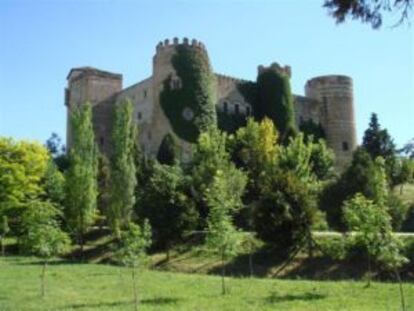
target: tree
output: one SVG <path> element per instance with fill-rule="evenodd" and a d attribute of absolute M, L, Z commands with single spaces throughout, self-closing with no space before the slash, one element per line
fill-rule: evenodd
<path fill-rule="evenodd" d="M 409 19 L 413 4 L 412 0 L 353 0 L 354 1 L 346 0 L 325 0 L 324 6 L 335 19 L 337 23 L 342 23 L 349 17 L 360 20 L 362 22 L 371 24 L 372 28 L 377 29 L 381 27 L 383 19 L 383 13 L 388 12 L 397 11 L 401 17 L 397 23 L 397 26 L 405 21 L 409 21 Z"/>
<path fill-rule="evenodd" d="M 141 268 L 147 265 L 149 260 L 146 253 L 151 244 L 151 228 L 148 222 L 146 220 L 141 227 L 131 222 L 127 226 L 125 231 L 122 231 L 120 241 L 120 246 L 115 255 L 119 262 L 131 269 L 131 274 L 133 287 L 135 310 L 138 310 L 138 295 L 136 285 L 136 272 L 137 268 Z"/>
<path fill-rule="evenodd" d="M 288 254 L 294 251 L 304 243 L 310 239 L 310 229 L 317 210 L 315 204 L 316 200 L 314 194 L 300 178 L 300 177 L 290 170 L 284 171 L 276 167 L 271 171 L 266 174 L 262 181 L 261 191 L 261 199 L 257 204 L 254 211 L 254 224 L 258 237 L 274 246 L 278 249 Z"/>
<path fill-rule="evenodd" d="M 60 229 L 59 224 L 56 219 L 60 213 L 52 203 L 45 201 L 32 201 L 26 210 L 23 214 L 22 219 L 23 232 L 20 240 L 23 248 L 27 253 L 41 257 L 43 260 L 43 264 L 41 276 L 41 296 L 44 297 L 45 293 L 45 279 L 47 263 L 52 258 L 68 251 L 70 246 L 70 240 L 68 235 Z"/>
<path fill-rule="evenodd" d="M 23 141 L 15 141 L 9 138 L 0 137 L 0 216 L 7 214 L 16 216 L 26 207 L 25 203 L 38 197 L 42 194 L 44 190 L 41 182 L 45 174 L 48 165 L 49 157 L 47 150 L 41 145 L 35 142 Z"/>
<path fill-rule="evenodd" d="M 154 166 L 152 175 L 146 181 L 145 191 L 143 191 L 137 209 L 138 218 L 149 220 L 153 231 L 154 245 L 167 250 L 167 259 L 169 259 L 169 249 L 176 243 L 182 240 L 186 232 L 196 229 L 198 218 L 198 213 L 195 205 L 190 193 L 190 182 L 189 178 L 185 176 L 181 168 L 175 164 L 175 166 L 163 165 L 156 163 Z"/>
<path fill-rule="evenodd" d="M 216 174 L 220 171 L 225 175 L 228 180 L 228 184 L 232 186 L 231 192 L 234 196 L 238 196 L 242 194 L 245 186 L 245 179 L 244 175 L 230 160 L 229 154 L 226 150 L 228 136 L 224 133 L 220 132 L 217 128 L 211 128 L 200 135 L 197 142 L 194 146 L 193 157 L 190 168 L 191 180 L 192 185 L 191 190 L 192 196 L 196 203 L 199 209 L 200 219 L 199 228 L 203 230 L 206 226 L 206 219 L 209 212 L 206 196 L 207 190 L 211 188 L 214 182 Z"/>
<path fill-rule="evenodd" d="M 374 112 L 371 116 L 371 118 L 368 129 L 364 133 L 362 146 L 370 155 L 373 160 L 380 156 L 386 161 L 386 167 L 388 179 L 391 186 L 395 185 L 396 172 L 397 166 L 396 149 L 393 140 L 386 129 L 381 129 L 377 116 Z"/>
<path fill-rule="evenodd" d="M 5 250 L 4 239 L 10 230 L 8 223 L 8 218 L 4 214 L 0 220 L 0 247 L 1 255 L 4 256 L 5 256 Z"/>
<path fill-rule="evenodd" d="M 98 188 L 97 205 L 100 212 L 104 215 L 108 215 L 108 211 L 110 200 L 110 189 L 111 183 L 110 168 L 110 164 L 108 158 L 104 155 L 100 153 L 98 161 L 98 169 L 97 178 Z"/>
<path fill-rule="evenodd" d="M 406 155 L 409 159 L 414 160 L 414 138 L 412 139 L 404 145 L 404 147 L 400 150 L 398 151 Z"/>
<path fill-rule="evenodd" d="M 401 186 L 400 187 L 400 195 L 404 194 L 403 193 L 403 188 L 404 184 L 408 183 L 412 183 L 414 180 L 414 160 L 408 159 L 401 159 L 399 163 L 399 171 L 396 177 L 396 184 Z"/>
<path fill-rule="evenodd" d="M 93 223 L 96 213 L 97 185 L 97 167 L 98 151 L 95 143 L 92 122 L 92 113 L 90 104 L 87 103 L 74 109 L 71 113 L 70 119 L 73 139 L 73 143 L 69 152 L 70 165 L 66 173 L 66 191 L 65 214 L 65 219 L 70 229 L 76 236 L 81 248 L 81 252 L 83 252 L 84 241 L 83 237 L 88 227 Z"/>
<path fill-rule="evenodd" d="M 43 179 L 43 183 L 44 193 L 42 196 L 47 200 L 49 200 L 54 203 L 61 207 L 64 205 L 65 197 L 65 178 L 63 174 L 59 170 L 57 166 L 53 160 L 49 160 Z"/>
<path fill-rule="evenodd" d="M 135 202 L 135 193 L 137 182 L 136 178 L 135 155 L 135 142 L 137 139 L 137 128 L 134 120 L 132 104 L 128 99 L 115 106 L 115 116 L 113 128 L 113 150 L 111 160 L 111 169 L 110 202 L 107 216 L 111 228 L 115 236 L 119 237 L 121 228 L 129 223 Z"/>
<path fill-rule="evenodd" d="M 283 143 L 287 143 L 289 137 L 296 132 L 294 111 L 293 98 L 291 92 L 289 77 L 276 68 L 271 67 L 271 68 L 260 73 L 257 78 L 258 92 L 258 102 L 255 108 L 255 115 L 258 120 L 268 117 L 273 121 L 280 134 L 280 138 Z"/>
<path fill-rule="evenodd" d="M 344 217 L 349 229 L 355 232 L 354 239 L 367 250 L 368 258 L 368 265 L 369 273 L 368 286 L 370 285 L 371 277 L 371 260 L 373 259 L 380 263 L 382 263 L 388 268 L 394 271 L 400 284 L 400 291 L 402 307 L 405 311 L 405 304 L 400 275 L 399 276 L 398 268 L 408 261 L 401 253 L 401 243 L 393 234 L 391 224 L 391 219 L 384 205 L 381 205 L 381 202 L 375 203 L 371 200 L 366 199 L 362 194 L 358 193 L 351 199 L 345 202 L 344 207 Z"/>
<path fill-rule="evenodd" d="M 58 134 L 54 133 L 52 133 L 50 138 L 46 141 L 45 145 L 46 147 L 49 151 L 52 157 L 54 162 L 61 172 L 63 172 L 67 169 L 69 164 L 68 162 L 68 158 L 66 154 L 66 149 L 65 145 L 62 144 L 62 141 Z"/>
<path fill-rule="evenodd" d="M 357 193 L 361 193 L 366 197 L 370 199 L 374 199 L 376 191 L 375 190 L 375 177 L 377 175 L 375 163 L 365 149 L 361 148 L 357 148 L 353 155 L 353 158 L 349 166 L 341 175 L 339 179 L 327 185 L 323 190 L 321 196 L 320 205 L 321 209 L 327 213 L 327 220 L 331 227 L 338 229 L 343 229 L 345 228 L 342 215 L 342 206 L 343 202 L 353 197 Z"/>
<path fill-rule="evenodd" d="M 278 144 L 278 133 L 272 121 L 265 117 L 262 121 L 257 122 L 252 119 L 248 119 L 247 125 L 239 129 L 234 136 L 230 136 L 228 140 L 228 144 L 232 160 L 239 168 L 246 172 L 248 178 L 243 200 L 245 204 L 244 208 L 237 211 L 236 218 L 237 225 L 245 230 L 252 231 L 252 211 L 254 203 L 259 199 L 260 189 L 259 181 L 261 176 L 266 173 L 269 166 L 274 164 L 277 160 L 280 146 Z"/>
<path fill-rule="evenodd" d="M 159 148 L 159 150 L 157 156 L 157 160 L 162 164 L 170 165 L 174 165 L 178 158 L 177 153 L 178 155 L 178 149 L 173 135 L 169 133 L 163 138 L 163 139 Z"/>
<path fill-rule="evenodd" d="M 245 181 L 243 174 L 238 174 L 237 181 L 239 186 L 235 187 L 234 178 L 229 178 L 223 171 L 218 170 L 214 178 L 214 180 L 210 188 L 206 189 L 206 199 L 209 209 L 209 213 L 207 219 L 207 234 L 206 243 L 207 247 L 221 257 L 222 271 L 222 295 L 226 294 L 225 277 L 226 272 L 225 267 L 225 260 L 237 254 L 241 238 L 239 233 L 234 226 L 232 222 L 232 213 L 242 205 L 241 196 L 243 192 Z"/>
<path fill-rule="evenodd" d="M 328 147 L 323 139 L 320 139 L 312 144 L 312 148 L 311 153 L 310 160 L 309 160 L 312 171 L 315 175 L 318 180 L 325 181 L 331 179 L 334 175 L 334 170 L 335 156 L 333 151 Z"/>

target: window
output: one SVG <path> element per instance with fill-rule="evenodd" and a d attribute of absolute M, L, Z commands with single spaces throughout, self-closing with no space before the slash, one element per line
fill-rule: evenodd
<path fill-rule="evenodd" d="M 343 143 L 342 141 L 342 150 L 344 151 L 348 151 L 349 149 L 348 142 L 344 141 Z"/>
<path fill-rule="evenodd" d="M 143 92 L 143 98 L 147 98 L 147 91 L 146 88 Z"/>
<path fill-rule="evenodd" d="M 248 105 L 246 108 L 246 115 L 249 116 L 251 112 L 251 109 Z"/>
<path fill-rule="evenodd" d="M 138 112 L 137 116 L 138 120 L 141 120 L 142 118 L 142 112 Z"/>
<path fill-rule="evenodd" d="M 149 131 L 147 136 L 149 141 L 150 139 L 151 141 L 152 137 L 151 132 Z"/>
<path fill-rule="evenodd" d="M 240 107 L 239 109 L 239 104 L 235 104 L 235 114 L 239 115 L 237 114 L 239 114 Z"/>
<path fill-rule="evenodd" d="M 227 115 L 228 111 L 228 103 L 226 100 L 223 104 L 223 109 L 224 113 L 226 113 Z"/>
<path fill-rule="evenodd" d="M 100 137 L 99 142 L 101 147 L 105 146 L 104 145 L 104 137 Z"/>

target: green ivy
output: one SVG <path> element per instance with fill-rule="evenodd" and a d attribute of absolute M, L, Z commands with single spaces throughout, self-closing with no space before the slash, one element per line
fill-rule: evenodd
<path fill-rule="evenodd" d="M 219 129 L 228 133 L 231 134 L 235 133 L 239 128 L 246 126 L 248 116 L 247 116 L 243 114 L 232 114 L 226 113 L 222 111 L 217 110 L 217 119 L 218 127 Z"/>
<path fill-rule="evenodd" d="M 172 89 L 170 84 L 171 76 L 164 81 L 164 87 L 160 97 L 161 106 L 165 114 L 170 122 L 175 134 L 182 139 L 191 142 L 195 142 L 201 132 L 205 131 L 209 127 L 217 125 L 215 98 L 214 76 L 207 57 L 204 52 L 200 52 L 190 46 L 182 45 L 178 45 L 172 60 L 172 65 L 181 81 L 181 88 L 177 89 Z M 187 108 L 191 109 L 194 117 L 190 120 L 186 120 L 183 116 L 183 110 Z"/>
<path fill-rule="evenodd" d="M 259 120 L 265 117 L 267 117 L 274 121 L 283 141 L 287 141 L 287 137 L 295 132 L 295 117 L 294 112 L 293 97 L 291 93 L 290 81 L 288 76 L 276 70 L 270 69 L 260 73 L 257 79 L 258 97 L 255 114 Z"/>

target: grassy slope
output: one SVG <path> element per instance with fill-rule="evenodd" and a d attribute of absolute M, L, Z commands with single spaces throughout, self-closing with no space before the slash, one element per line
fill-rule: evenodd
<path fill-rule="evenodd" d="M 220 278 L 215 276 L 191 275 L 176 273 L 153 271 L 146 271 L 140 274 L 140 295 L 141 303 L 140 310 L 289 310 L 321 311 L 326 310 L 398 310 L 399 306 L 398 285 L 374 283 L 371 288 L 364 288 L 364 282 L 332 282 L 250 279 L 227 279 L 231 293 L 224 297 L 220 295 Z M 41 310 L 133 310 L 130 277 L 127 270 L 107 265 L 83 264 L 62 264 L 50 265 L 47 277 L 47 293 L 43 301 L 39 296 L 39 275 L 41 267 L 35 259 L 20 257 L 0 258 L 0 311 Z M 414 310 L 414 284 L 404 284 L 409 310 Z"/>
<path fill-rule="evenodd" d="M 404 202 L 410 204 L 414 203 L 414 184 L 405 184 L 403 187 L 403 192 L 404 193 L 400 194 L 400 186 L 398 186 L 394 189 L 394 193 L 398 195 L 403 201 Z"/>

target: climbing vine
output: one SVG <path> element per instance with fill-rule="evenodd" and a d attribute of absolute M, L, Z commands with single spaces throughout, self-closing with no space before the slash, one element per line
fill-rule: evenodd
<path fill-rule="evenodd" d="M 178 86 L 173 87 L 174 83 L 171 76 L 164 81 L 164 87 L 160 97 L 161 106 L 165 114 L 169 120 L 174 131 L 177 136 L 189 142 L 195 142 L 201 132 L 212 126 L 217 126 L 217 122 L 215 102 L 215 98 L 214 75 L 211 69 L 207 56 L 192 47 L 184 45 L 178 45 L 172 60 L 172 64 L 177 76 L 179 80 Z"/>

